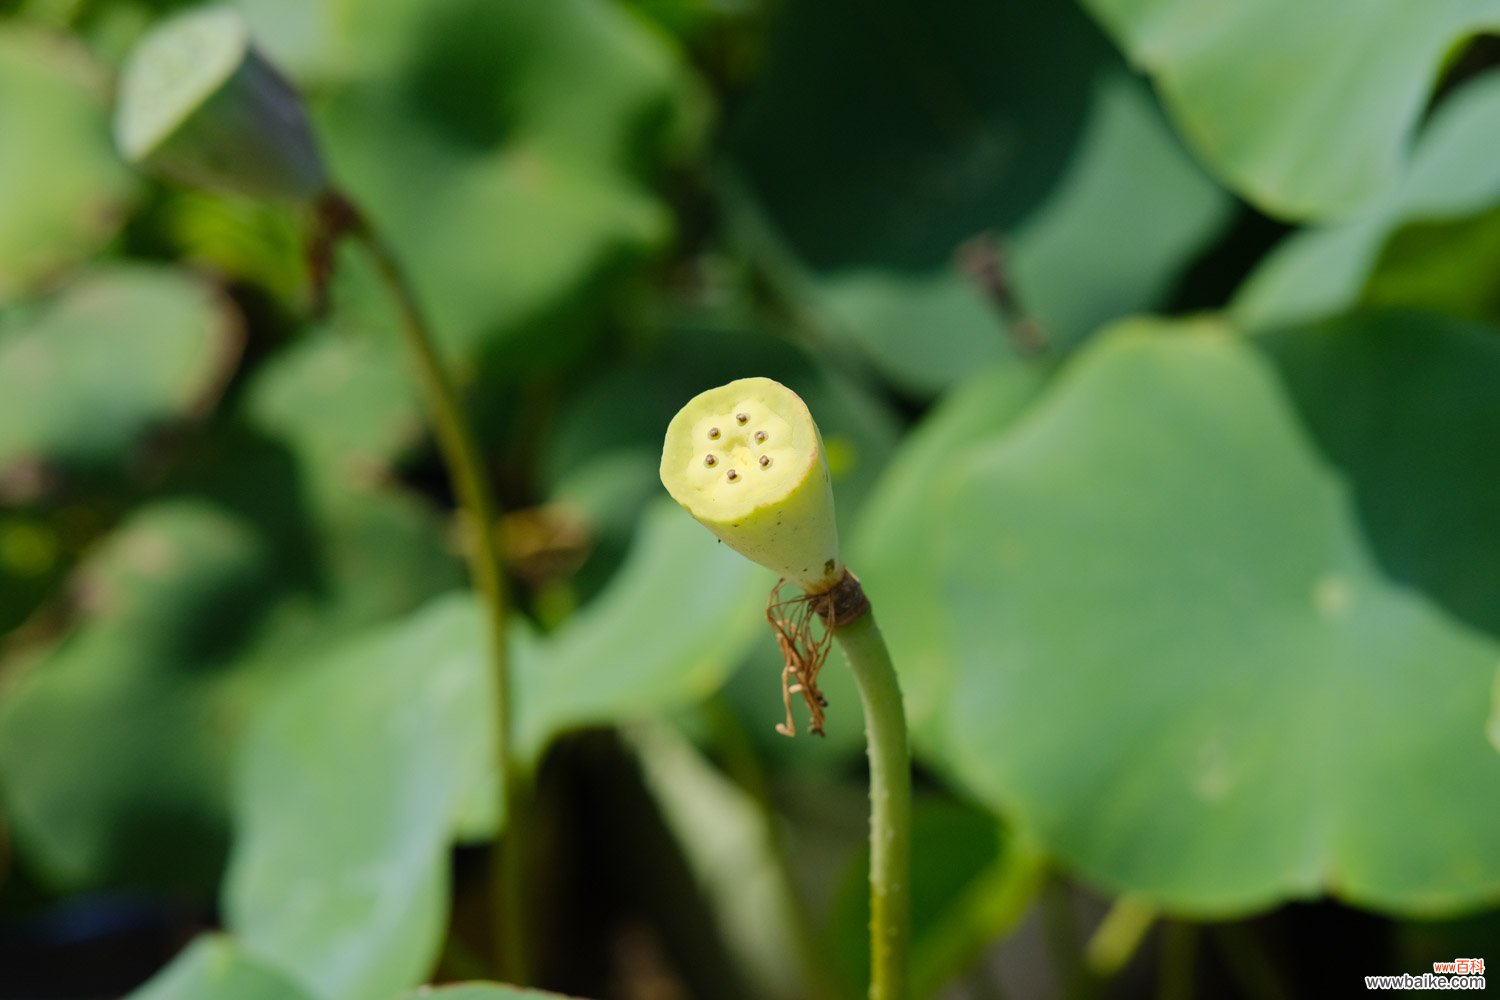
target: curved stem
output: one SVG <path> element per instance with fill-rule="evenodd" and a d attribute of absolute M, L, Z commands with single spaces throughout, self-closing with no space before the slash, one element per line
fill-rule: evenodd
<path fill-rule="evenodd" d="M 394 302 L 434 428 L 436 439 L 463 515 L 464 548 L 473 585 L 479 593 L 487 625 L 497 727 L 495 762 L 505 809 L 506 829 L 497 846 L 494 915 L 497 926 L 496 951 L 501 974 L 520 985 L 526 981 L 524 928 L 521 879 L 523 866 L 514 856 L 521 811 L 511 744 L 512 725 L 505 639 L 507 600 L 502 559 L 494 532 L 500 512 L 487 483 L 481 451 L 462 408 L 456 386 L 439 358 L 432 333 L 413 289 L 394 254 L 352 200 L 335 193 L 322 208 L 334 225 L 357 240 L 370 256 L 382 284 Z"/>
<path fill-rule="evenodd" d="M 899 685 L 888 651 L 872 613 L 867 612 L 851 621 L 838 623 L 834 633 L 859 686 L 866 722 L 867 747 L 870 769 L 871 837 L 871 964 L 870 1000 L 906 1000 L 910 918 L 911 784 L 907 730 Z"/>

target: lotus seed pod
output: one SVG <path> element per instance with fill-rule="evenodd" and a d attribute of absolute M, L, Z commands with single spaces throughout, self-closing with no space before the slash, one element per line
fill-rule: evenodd
<path fill-rule="evenodd" d="M 841 579 L 845 570 L 840 559 L 829 471 L 819 431 L 803 401 L 792 390 L 766 377 L 740 379 L 698 395 L 679 411 L 668 426 L 660 469 L 661 480 L 671 496 L 724 542 L 752 560 L 797 583 L 810 594 L 825 591 Z"/>
<path fill-rule="evenodd" d="M 232 10 L 210 7 L 172 18 L 152 31 L 134 50 L 123 73 L 115 122 L 116 142 L 126 157 L 175 179 L 201 187 L 265 198 L 312 201 L 327 190 L 327 176 L 301 102 L 293 87 L 252 46 L 245 22 Z"/>

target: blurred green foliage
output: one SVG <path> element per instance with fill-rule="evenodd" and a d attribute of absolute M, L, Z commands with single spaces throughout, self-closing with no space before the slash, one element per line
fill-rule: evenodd
<path fill-rule="evenodd" d="M 1058 877 L 1180 920 L 1222 925 L 1320 898 L 1380 915 L 1379 961 L 1420 966 L 1492 937 L 1500 885 L 1500 558 L 1493 525 L 1500 505 L 1500 180 L 1492 147 L 1500 112 L 1496 3 L 1108 1 L 1027 5 L 789 0 L 235 0 L 266 53 L 299 83 L 337 179 L 364 204 L 411 274 L 482 437 L 515 604 L 509 635 L 522 756 L 537 780 L 538 981 L 573 992 L 636 998 L 652 982 L 711 997 L 861 996 L 866 958 L 860 712 L 840 663 L 828 667 L 828 740 L 781 740 L 777 651 L 758 623 L 770 581 L 657 496 L 656 464 L 666 420 L 700 389 L 747 374 L 776 377 L 806 397 L 826 439 L 848 559 L 867 587 L 901 670 L 918 764 L 915 979 L 925 997 L 970 974 Z M 311 221 L 289 208 L 183 190 L 134 176 L 109 140 L 111 82 L 134 40 L 180 3 L 139 0 L 26 0 L 0 6 L 0 970 L 67 950 L 48 915 L 130 896 L 171 915 L 174 943 L 204 924 L 220 930 L 95 989 L 145 1000 L 396 997 L 422 983 L 487 978 L 486 872 L 471 849 L 502 831 L 480 617 L 457 556 L 462 532 L 386 297 L 365 259 L 344 248 L 322 313 L 305 268 Z M 1235 995 L 1234 960 L 1203 958 L 1196 974 L 1204 995 Z M 466 1000 L 533 995 L 472 983 L 424 995 Z"/>

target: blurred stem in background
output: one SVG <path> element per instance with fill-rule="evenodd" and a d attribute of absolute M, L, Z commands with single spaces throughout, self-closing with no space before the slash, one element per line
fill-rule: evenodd
<path fill-rule="evenodd" d="M 357 204 L 344 194 L 332 190 L 319 204 L 320 240 L 314 255 L 315 270 L 326 269 L 333 244 L 341 234 L 354 239 L 368 254 L 399 315 L 401 328 L 433 422 L 439 449 L 461 509 L 463 547 L 472 580 L 480 596 L 487 628 L 494 695 L 496 773 L 501 783 L 504 829 L 496 841 L 491 863 L 493 891 L 491 919 L 495 930 L 494 957 L 498 975 L 515 984 L 525 984 L 529 978 L 525 932 L 525 866 L 524 818 L 532 778 L 516 763 L 512 750 L 512 716 L 505 633 L 508 600 L 497 533 L 499 509 L 488 483 L 481 451 L 461 405 L 458 389 L 439 358 L 430 326 L 413 289 L 396 256 Z M 315 275 L 320 285 L 327 275 Z"/>
<path fill-rule="evenodd" d="M 1089 940 L 1085 950 L 1085 959 L 1088 970 L 1101 980 L 1106 980 L 1116 975 L 1129 964 L 1159 916 L 1157 909 L 1136 896 L 1124 895 L 1116 900 Z"/>

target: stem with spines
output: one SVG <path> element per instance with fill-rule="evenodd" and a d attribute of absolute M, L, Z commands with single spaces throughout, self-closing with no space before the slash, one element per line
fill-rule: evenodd
<path fill-rule="evenodd" d="M 857 600 L 839 600 L 860 609 L 849 621 L 834 617 L 834 637 L 842 649 L 859 688 L 866 724 L 867 749 L 870 771 L 870 923 L 871 961 L 870 1000 L 907 1000 L 910 933 L 911 801 L 910 759 L 906 721 L 899 684 L 885 641 L 862 593 Z M 850 573 L 838 587 L 860 586 Z"/>

